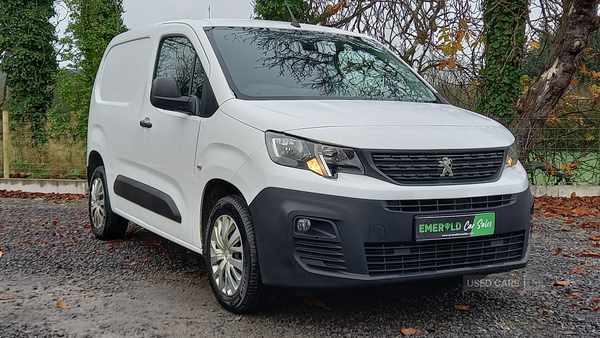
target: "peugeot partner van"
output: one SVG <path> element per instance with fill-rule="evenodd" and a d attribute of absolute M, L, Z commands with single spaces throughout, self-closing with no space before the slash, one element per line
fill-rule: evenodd
<path fill-rule="evenodd" d="M 524 267 L 529 257 L 533 200 L 525 171 L 517 159 L 514 136 L 500 124 L 484 116 L 452 106 L 407 65 L 378 42 L 364 35 L 317 26 L 250 20 L 195 20 L 162 23 L 116 35 L 106 50 L 97 75 L 91 99 L 88 134 L 87 169 L 90 187 L 89 208 L 93 234 L 101 240 L 123 236 L 130 221 L 204 256 L 212 290 L 219 303 L 230 312 L 245 313 L 268 304 L 274 288 L 307 290 L 370 286 L 436 277 L 494 273 Z"/>

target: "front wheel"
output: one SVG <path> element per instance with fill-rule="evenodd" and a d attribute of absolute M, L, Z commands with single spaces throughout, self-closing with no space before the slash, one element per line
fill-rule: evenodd
<path fill-rule="evenodd" d="M 106 240 L 120 238 L 124 236 L 126 232 L 128 224 L 127 220 L 113 212 L 111 208 L 108 191 L 107 181 L 105 171 L 103 166 L 99 166 L 94 171 L 90 180 L 89 205 L 89 212 L 92 232 L 99 239 Z"/>
<path fill-rule="evenodd" d="M 245 201 L 240 196 L 232 195 L 220 199 L 210 213 L 209 220 L 205 234 L 204 256 L 206 261 L 206 267 L 213 293 L 220 304 L 227 310 L 234 313 L 245 313 L 269 306 L 273 301 L 272 290 L 268 290 L 266 286 L 262 284 L 258 261 L 258 255 L 251 216 Z"/>

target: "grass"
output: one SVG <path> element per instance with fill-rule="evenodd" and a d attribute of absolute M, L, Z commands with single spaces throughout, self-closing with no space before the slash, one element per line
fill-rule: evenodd
<path fill-rule="evenodd" d="M 53 178 L 80 179 L 85 178 L 86 168 L 86 148 L 84 140 L 75 139 L 71 136 L 65 135 L 52 139 L 46 144 L 36 146 L 31 140 L 29 133 L 16 130 L 18 131 L 11 131 L 11 139 L 9 151 L 10 159 L 10 178 L 40 178 L 44 179 Z M 0 146 L 0 161 L 3 161 L 3 151 Z M 0 167 L 0 172 L 2 171 L 3 163 Z"/>

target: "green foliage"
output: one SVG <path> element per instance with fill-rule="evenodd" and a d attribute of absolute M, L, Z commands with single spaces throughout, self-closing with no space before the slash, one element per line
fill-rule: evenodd
<path fill-rule="evenodd" d="M 50 174 L 50 167 L 48 163 L 42 164 L 41 166 L 37 166 L 25 160 L 19 158 L 16 162 L 16 165 L 19 177 L 26 178 L 39 179 L 48 178 Z"/>
<path fill-rule="evenodd" d="M 284 0 L 256 0 L 254 11 L 258 19 L 282 21 L 291 22 L 292 20 L 289 14 Z M 296 18 L 300 22 L 308 22 L 307 12 L 309 8 L 308 2 L 303 0 L 287 0 L 290 8 Z"/>
<path fill-rule="evenodd" d="M 122 16 L 123 11 L 122 0 L 66 0 L 65 3 L 70 12 L 70 20 L 65 33 L 65 38 L 61 39 L 64 50 L 61 54 L 63 60 L 70 62 L 69 66 L 58 73 L 56 79 L 60 101 L 57 107 L 51 112 L 52 124 L 52 135 L 71 133 L 76 137 L 85 138 L 87 130 L 87 121 L 90 98 L 97 70 L 107 45 L 114 36 L 127 30 L 123 23 Z"/>
<path fill-rule="evenodd" d="M 93 83 L 90 84 L 83 71 L 75 71 L 71 69 L 61 69 L 56 75 L 56 87 L 59 94 L 59 102 L 57 106 L 49 112 L 51 123 L 50 135 L 55 136 L 71 134 L 75 139 L 80 138 L 85 139 L 87 130 L 88 112 Z"/>
<path fill-rule="evenodd" d="M 74 169 L 71 169 L 65 177 L 65 178 L 70 179 L 79 179 L 83 178 L 83 176 L 80 170 L 76 168 L 72 168 Z"/>
<path fill-rule="evenodd" d="M 515 105 L 523 90 L 520 81 L 523 74 L 522 65 L 525 42 L 525 26 L 528 14 L 528 0 L 484 0 L 482 4 L 484 9 L 484 20 L 486 24 L 484 34 L 486 43 L 485 66 L 481 73 L 484 86 L 483 94 L 477 99 L 476 110 L 488 116 L 511 119 L 516 116 Z"/>
<path fill-rule="evenodd" d="M 35 144 L 43 144 L 48 141 L 45 125 L 48 110 L 53 100 L 53 94 L 54 74 L 57 68 L 56 55 L 53 44 L 56 40 L 55 28 L 49 21 L 55 14 L 52 0 L 1 0 L 0 5 L 0 71 L 7 73 L 7 84 L 10 89 L 8 108 L 12 116 L 11 121 L 17 125 L 29 125 L 33 140 Z"/>

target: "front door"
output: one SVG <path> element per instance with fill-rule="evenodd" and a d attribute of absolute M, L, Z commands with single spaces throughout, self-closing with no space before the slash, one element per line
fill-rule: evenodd
<path fill-rule="evenodd" d="M 192 194 L 194 172 L 196 168 L 195 161 L 196 147 L 202 118 L 192 113 L 165 110 L 153 106 L 149 100 L 145 100 L 141 113 L 136 141 L 138 145 L 137 160 L 140 170 L 135 180 L 123 183 L 132 185 L 131 191 L 135 192 L 131 197 L 135 199 L 134 203 L 145 211 L 136 213 L 142 222 L 158 231 L 186 242 L 190 242 L 192 233 L 191 215 L 194 208 Z M 167 34 L 160 40 L 153 78 L 162 77 L 175 79 L 182 96 L 196 96 L 201 98 L 205 73 L 194 46 L 188 37 L 180 33 L 176 35 Z M 177 31 L 181 33 L 181 26 Z"/>

